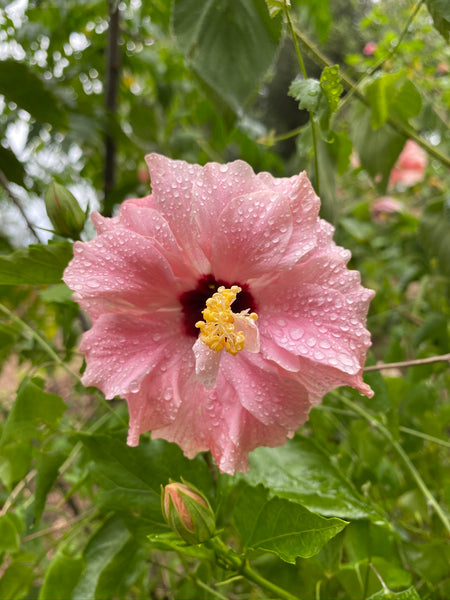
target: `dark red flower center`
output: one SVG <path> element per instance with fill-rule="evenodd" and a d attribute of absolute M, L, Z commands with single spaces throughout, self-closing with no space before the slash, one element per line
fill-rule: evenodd
<path fill-rule="evenodd" d="M 228 289 L 233 285 L 238 285 L 241 289 L 232 305 L 232 309 L 235 314 L 250 308 L 250 312 L 256 312 L 256 305 L 252 295 L 249 290 L 248 284 L 242 284 L 238 282 L 227 282 L 223 280 L 216 280 L 212 274 L 208 275 L 204 275 L 198 280 L 196 288 L 182 293 L 179 298 L 182 308 L 184 323 L 185 333 L 193 337 L 198 337 L 199 331 L 195 326 L 198 321 L 202 320 L 202 312 L 206 306 L 206 300 L 212 296 L 221 285 Z"/>

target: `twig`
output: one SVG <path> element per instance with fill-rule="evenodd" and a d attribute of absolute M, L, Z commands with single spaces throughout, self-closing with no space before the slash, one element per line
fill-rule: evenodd
<path fill-rule="evenodd" d="M 56 533 L 69 527 L 80 521 L 84 520 L 85 518 L 89 518 L 97 512 L 97 508 L 95 507 L 70 519 L 65 522 L 36 532 L 24 537 L 22 540 L 22 543 L 26 543 L 35 539 L 54 533 Z"/>
<path fill-rule="evenodd" d="M 438 362 L 450 362 L 450 353 L 443 355 L 419 359 L 410 360 L 392 363 L 383 363 L 375 365 L 366 366 L 364 369 L 364 372 L 378 371 L 395 368 L 399 368 L 422 365 L 425 364 L 430 364 Z"/>
<path fill-rule="evenodd" d="M 21 202 L 17 196 L 10 189 L 8 180 L 1 169 L 0 172 L 0 183 L 13 203 L 17 208 L 25 221 L 30 232 L 37 241 L 38 243 L 42 242 L 36 232 L 25 211 L 22 206 Z"/>
<path fill-rule="evenodd" d="M 37 473 L 36 469 L 33 469 L 17 484 L 5 502 L 0 512 L 0 516 L 5 515 L 13 503 L 16 498 L 29 483 L 30 483 Z"/>
<path fill-rule="evenodd" d="M 117 110 L 118 89 L 121 58 L 119 41 L 120 35 L 120 20 L 119 3 L 109 0 L 108 4 L 109 10 L 109 22 L 106 61 L 105 104 L 108 120 L 114 117 Z M 104 181 L 104 212 L 106 216 L 111 216 L 112 207 L 108 201 L 109 196 L 114 187 L 115 181 L 116 142 L 112 134 L 110 125 L 108 125 L 105 140 L 105 158 Z"/>

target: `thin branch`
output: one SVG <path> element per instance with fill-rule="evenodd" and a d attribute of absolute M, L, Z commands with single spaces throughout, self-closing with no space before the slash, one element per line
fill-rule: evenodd
<path fill-rule="evenodd" d="M 120 42 L 120 20 L 119 3 L 109 0 L 108 4 L 109 10 L 109 22 L 106 58 L 105 106 L 106 108 L 108 121 L 115 116 L 117 110 L 119 79 L 121 58 L 119 40 Z M 115 185 L 116 151 L 117 151 L 116 142 L 111 132 L 110 126 L 108 126 L 105 139 L 105 159 L 104 182 L 104 200 L 105 216 L 111 216 L 112 205 L 108 202 L 108 198 Z"/>
<path fill-rule="evenodd" d="M 364 369 L 364 372 L 378 371 L 390 369 L 395 368 L 400 368 L 413 366 L 417 366 L 425 364 L 430 364 L 440 362 L 448 362 L 450 365 L 450 353 L 443 355 L 419 359 L 410 360 L 392 363 L 383 363 L 375 365 L 366 366 Z"/>
<path fill-rule="evenodd" d="M 0 183 L 6 192 L 10 199 L 17 208 L 25 221 L 30 232 L 37 241 L 38 243 L 42 243 L 34 228 L 32 224 L 29 220 L 19 198 L 11 191 L 8 180 L 2 171 L 0 169 Z"/>

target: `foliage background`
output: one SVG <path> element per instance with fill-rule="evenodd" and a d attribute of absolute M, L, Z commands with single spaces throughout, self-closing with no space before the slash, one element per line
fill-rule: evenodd
<path fill-rule="evenodd" d="M 0 368 L 0 598 L 267 598 L 263 589 L 225 569 L 207 547 L 182 547 L 169 534 L 160 511 L 160 485 L 182 477 L 200 487 L 213 504 L 224 539 L 238 552 L 245 552 L 258 572 L 299 598 L 442 598 L 450 597 L 449 371 L 446 360 L 367 372 L 365 379 L 377 393 L 370 401 L 345 388 L 328 395 L 292 441 L 282 448 L 255 450 L 249 475 L 220 476 L 203 455 L 189 462 L 174 445 L 144 437 L 138 449 L 125 446 L 126 404 L 119 399 L 106 403 L 99 392 L 81 387 L 78 374 L 83 362 L 76 349 L 81 334 L 88 324 L 59 278 L 71 255 L 71 242 L 53 233 L 42 200 L 52 178 L 70 188 L 84 209 L 98 208 L 110 216 L 125 198 L 146 195 L 150 187 L 142 157 L 152 151 L 194 162 L 245 160 L 255 169 L 283 177 L 307 169 L 323 199 L 323 216 L 336 225 L 336 241 L 353 251 L 352 267 L 360 270 L 364 284 L 377 292 L 367 321 L 374 340 L 368 364 L 400 362 L 449 355 L 450 198 L 449 191 L 449 8 L 444 0 L 377 2 L 292 0 L 291 14 L 308 76 L 319 82 L 325 66 L 339 65 L 340 81 L 331 77 L 330 90 L 344 89 L 338 105 L 319 104 L 301 88 L 288 93 L 292 80 L 302 81 L 294 46 L 282 11 L 270 18 L 283 3 L 276 0 L 155 1 L 47 0 L 0 2 Z M 388 176 L 407 138 L 418 138 L 428 151 L 425 179 L 412 187 L 388 186 Z M 276 525 L 290 534 L 284 547 L 268 546 L 262 540 L 278 509 L 287 517 Z M 403 202 L 403 211 L 375 219 L 370 206 L 385 193 Z M 310 116 L 298 103 L 315 114 L 319 178 L 315 170 Z M 254 506 L 260 506 L 266 521 L 254 522 Z M 375 54 L 363 54 L 366 42 L 376 42 Z M 93 236 L 89 222 L 81 237 Z M 307 537 L 313 522 L 318 534 Z"/>

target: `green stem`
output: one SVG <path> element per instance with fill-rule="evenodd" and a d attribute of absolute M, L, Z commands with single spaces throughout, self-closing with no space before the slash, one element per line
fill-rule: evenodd
<path fill-rule="evenodd" d="M 305 80 L 308 78 L 302 55 L 297 41 L 297 37 L 289 13 L 288 3 L 284 1 L 284 10 L 286 18 L 295 49 L 301 72 Z M 314 118 L 314 114 L 310 109 L 309 115 L 311 126 L 313 144 L 314 158 L 315 180 L 316 193 L 320 196 L 319 164 L 318 157 L 317 136 Z"/>
<path fill-rule="evenodd" d="M 271 594 L 271 597 L 283 600 L 299 600 L 287 591 L 281 588 L 269 581 L 252 569 L 247 560 L 241 557 L 229 547 L 218 537 L 213 537 L 208 543 L 227 568 L 238 572 L 248 580 L 254 583 Z"/>
<path fill-rule="evenodd" d="M 340 396 L 339 398 L 342 403 L 356 412 L 369 422 L 373 426 L 374 426 L 388 439 L 392 446 L 405 464 L 416 483 L 428 502 L 434 509 L 449 534 L 450 534 L 450 521 L 423 480 L 420 474 L 402 447 L 393 437 L 390 431 L 372 415 L 360 406 L 344 397 Z"/>
<path fill-rule="evenodd" d="M 415 141 L 419 145 L 431 156 L 438 160 L 444 165 L 450 168 L 450 157 L 443 154 L 416 133 L 415 130 L 405 123 L 397 120 L 391 116 L 387 118 L 387 123 L 400 134 Z M 317 63 L 323 66 L 332 66 L 332 62 L 316 48 L 314 44 L 301 32 L 297 29 L 294 29 L 295 36 L 298 38 Z M 353 94 L 369 108 L 370 104 L 362 91 L 358 89 L 357 85 L 350 77 L 340 70 L 342 81 Z"/>

